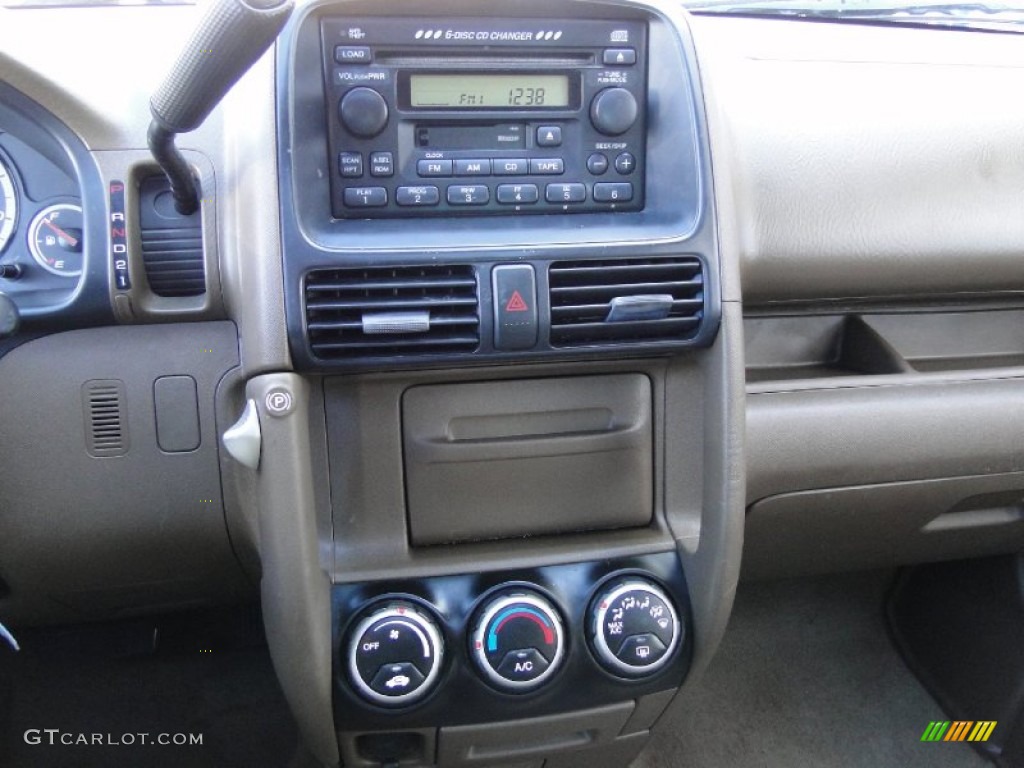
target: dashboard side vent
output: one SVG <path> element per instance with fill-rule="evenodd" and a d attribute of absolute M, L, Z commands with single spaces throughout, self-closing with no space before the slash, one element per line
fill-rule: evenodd
<path fill-rule="evenodd" d="M 472 266 L 425 266 L 421 267 L 324 269 L 307 274 L 304 291 L 308 339 L 314 356 L 323 359 L 418 356 L 474 352 L 479 345 L 480 333 L 477 280 Z"/>
<path fill-rule="evenodd" d="M 701 261 L 692 257 L 671 257 L 665 258 L 568 261 L 552 263 L 549 271 L 551 318 L 551 346 L 566 347 L 662 341 L 683 341 L 696 335 L 704 315 L 704 287 Z"/>
<path fill-rule="evenodd" d="M 189 216 L 181 216 L 174 208 L 168 182 L 164 176 L 146 178 L 140 185 L 140 228 L 143 263 L 150 288 L 154 294 L 164 297 L 189 297 L 203 295 L 206 290 L 201 214 L 197 212 Z"/>
<path fill-rule="evenodd" d="M 125 390 L 123 382 L 119 380 L 88 380 L 82 386 L 83 405 L 85 412 L 85 426 L 86 446 L 89 454 L 94 457 L 101 458 L 125 455 L 128 449 L 128 436 L 125 403 Z"/>

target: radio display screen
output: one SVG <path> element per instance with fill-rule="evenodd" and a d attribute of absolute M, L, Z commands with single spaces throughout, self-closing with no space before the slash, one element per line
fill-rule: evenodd
<path fill-rule="evenodd" d="M 568 75 L 550 74 L 410 74 L 409 79 L 409 104 L 412 108 L 431 109 L 443 108 L 474 109 L 562 109 L 570 107 L 570 81 Z"/>

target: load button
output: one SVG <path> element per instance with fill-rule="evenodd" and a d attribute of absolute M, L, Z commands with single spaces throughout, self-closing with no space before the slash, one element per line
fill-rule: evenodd
<path fill-rule="evenodd" d="M 518 264 L 495 266 L 492 273 L 494 304 L 494 344 L 496 349 L 506 351 L 530 349 L 536 345 L 538 334 L 538 317 L 534 270 L 530 265 Z"/>
<path fill-rule="evenodd" d="M 369 47 L 359 46 L 336 46 L 334 50 L 335 61 L 340 64 L 370 64 L 373 59 L 372 52 Z"/>

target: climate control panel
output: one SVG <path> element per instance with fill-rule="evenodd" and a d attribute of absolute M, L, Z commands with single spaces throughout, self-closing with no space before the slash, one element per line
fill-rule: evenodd
<path fill-rule="evenodd" d="M 337 585 L 334 589 L 338 718 L 348 729 L 468 724 L 495 719 L 542 715 L 622 701 L 679 686 L 689 663 L 691 644 L 687 627 L 689 608 L 685 579 L 675 552 L 489 574 L 469 574 L 376 584 Z"/>

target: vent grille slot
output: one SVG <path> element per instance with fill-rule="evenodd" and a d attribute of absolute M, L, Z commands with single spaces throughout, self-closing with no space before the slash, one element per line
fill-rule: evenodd
<path fill-rule="evenodd" d="M 118 380 L 89 380 L 82 387 L 85 421 L 86 446 L 90 455 L 100 458 L 124 455 L 129 448 L 125 402 L 125 393 L 123 381 Z"/>
<path fill-rule="evenodd" d="M 161 176 L 146 178 L 140 186 L 140 231 L 143 262 L 150 289 L 158 296 L 179 298 L 197 296 L 206 292 L 201 216 L 198 212 L 184 218 L 175 212 L 166 177 Z"/>
<path fill-rule="evenodd" d="M 552 263 L 549 271 L 551 316 L 551 346 L 568 347 L 658 341 L 684 341 L 697 335 L 704 313 L 704 288 L 701 261 L 691 257 L 572 261 Z M 607 322 L 613 299 L 639 296 L 671 297 L 671 305 L 665 299 L 666 315 L 662 318 Z"/>
<path fill-rule="evenodd" d="M 477 279 L 471 266 L 427 266 L 415 267 L 317 270 L 307 275 L 305 287 L 307 331 L 312 354 L 321 359 L 418 356 L 474 352 L 479 346 L 480 330 Z"/>

